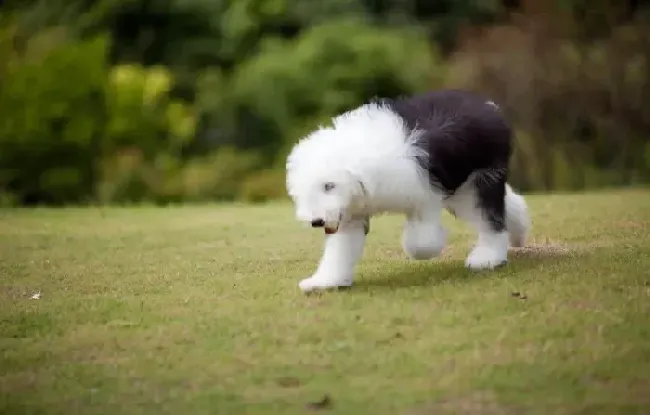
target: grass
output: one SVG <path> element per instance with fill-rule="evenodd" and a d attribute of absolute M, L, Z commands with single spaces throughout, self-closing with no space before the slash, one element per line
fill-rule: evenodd
<path fill-rule="evenodd" d="M 315 269 L 324 235 L 297 225 L 288 203 L 254 207 L 214 206 L 161 208 L 0 210 L 0 414 L 301 414 L 315 411 L 334 414 L 646 414 L 650 412 L 650 191 L 633 190 L 581 195 L 529 196 L 535 229 L 529 247 L 512 251 L 509 265 L 495 272 L 472 273 L 463 269 L 463 260 L 474 239 L 468 227 L 445 215 L 453 236 L 442 259 L 424 262 L 408 262 L 399 245 L 401 217 L 376 218 L 354 288 L 350 290 L 307 296 L 300 294 L 296 283 Z M 327 394 L 329 402 L 317 404 Z M 29 298 L 40 291 L 40 300 Z"/>

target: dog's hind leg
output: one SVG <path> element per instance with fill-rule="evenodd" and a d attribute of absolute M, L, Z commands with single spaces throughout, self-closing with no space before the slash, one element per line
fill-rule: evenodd
<path fill-rule="evenodd" d="M 302 280 L 299 284 L 300 289 L 304 292 L 342 287 L 348 287 L 352 285 L 355 266 L 363 253 L 366 236 L 369 231 L 369 218 L 362 218 L 341 223 L 336 233 L 326 236 L 324 251 L 316 272 L 310 277 Z"/>
<path fill-rule="evenodd" d="M 511 246 L 520 247 L 525 245 L 526 239 L 531 227 L 531 222 L 526 202 L 524 198 L 513 190 L 507 183 L 506 185 L 505 204 L 507 229 L 509 234 L 510 242 Z"/>
<path fill-rule="evenodd" d="M 507 262 L 507 258 L 509 243 L 509 235 L 507 230 L 505 198 L 506 192 L 506 171 L 502 169 L 480 171 L 469 180 L 451 197 L 447 201 L 448 208 L 454 211 L 457 217 L 468 222 L 477 230 L 477 240 L 472 250 L 466 259 L 465 264 L 468 268 L 476 270 L 483 269 L 492 269 Z"/>

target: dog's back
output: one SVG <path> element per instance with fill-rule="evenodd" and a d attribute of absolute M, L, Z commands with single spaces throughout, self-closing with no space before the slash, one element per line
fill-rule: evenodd
<path fill-rule="evenodd" d="M 429 173 L 433 184 L 451 194 L 473 174 L 493 174 L 496 170 L 506 178 L 511 149 L 512 132 L 510 127 L 496 104 L 488 99 L 466 91 L 446 90 L 431 92 L 402 99 L 384 101 L 398 114 L 403 118 L 409 129 L 416 129 L 423 132 L 416 144 L 428 153 L 428 160 L 419 160 Z"/>

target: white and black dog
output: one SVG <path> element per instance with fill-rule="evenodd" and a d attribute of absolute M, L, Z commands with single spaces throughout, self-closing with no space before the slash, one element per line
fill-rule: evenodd
<path fill-rule="evenodd" d="M 403 229 L 402 246 L 406 254 L 413 259 L 430 259 L 440 254 L 445 245 L 447 233 L 440 223 L 443 208 L 474 226 L 478 236 L 476 244 L 464 263 L 471 269 L 492 269 L 506 262 L 509 246 L 522 246 L 531 225 L 525 200 L 507 184 L 509 159 L 511 154 L 512 130 L 495 103 L 470 92 L 448 90 L 427 93 L 404 99 L 378 99 L 333 118 L 333 126 L 321 127 L 296 144 L 287 158 L 287 190 L 295 205 L 297 220 L 325 229 L 326 237 L 324 252 L 316 272 L 298 284 L 303 291 L 351 286 L 355 265 L 362 254 L 371 216 L 383 213 L 403 213 L 407 219 Z"/>

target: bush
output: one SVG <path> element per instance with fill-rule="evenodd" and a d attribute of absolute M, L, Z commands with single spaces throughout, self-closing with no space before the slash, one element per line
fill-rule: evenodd
<path fill-rule="evenodd" d="M 102 180 L 97 187 L 98 199 L 104 203 L 138 203 L 152 201 L 161 204 L 180 202 L 223 201 L 232 201 L 237 199 L 241 184 L 245 181 L 248 174 L 256 168 L 259 159 L 255 154 L 236 150 L 229 147 L 224 147 L 211 154 L 183 161 L 162 152 L 152 160 L 147 160 L 139 149 L 124 150 L 105 160 L 102 166 Z"/>
<path fill-rule="evenodd" d="M 182 174 L 186 198 L 190 200 L 208 200 L 231 201 L 236 199 L 242 182 L 246 180 L 247 175 L 258 169 L 260 157 L 256 153 L 241 151 L 225 146 L 207 156 L 191 160 L 184 168 Z"/>
<path fill-rule="evenodd" d="M 173 77 L 166 68 L 158 67 L 145 68 L 139 65 L 120 65 L 113 68 L 108 79 L 106 98 L 106 131 L 102 141 L 101 154 L 102 161 L 97 186 L 97 197 L 103 202 L 131 202 L 151 200 L 161 203 L 183 200 L 185 195 L 181 174 L 184 162 L 182 152 L 195 136 L 196 118 L 192 107 L 179 100 L 170 98 L 170 92 L 173 86 Z"/>
<path fill-rule="evenodd" d="M 148 196 L 178 201 L 183 195 L 180 184 L 174 181 L 181 166 L 183 148 L 194 138 L 196 122 L 193 108 L 181 101 L 170 98 L 169 93 L 173 85 L 173 76 L 163 67 L 146 68 L 136 65 L 121 65 L 110 69 L 106 61 L 107 40 L 100 36 L 86 41 L 76 41 L 69 38 L 65 30 L 52 29 L 28 39 L 22 49 L 13 48 L 17 34 L 10 28 L 6 28 L 0 40 L 0 74 L 0 112 L 5 120 L 0 125 L 0 192 L 5 200 L 17 200 L 20 204 L 39 203 L 59 204 L 87 202 L 98 196 L 103 201 L 136 201 Z"/>
<path fill-rule="evenodd" d="M 77 43 L 68 39 L 65 30 L 53 29 L 27 40 L 20 49 L 13 47 L 14 42 L 20 45 L 13 27 L 5 28 L 0 41 L 0 75 L 0 112 L 4 121 L 0 124 L 0 192 L 12 194 L 21 203 L 49 202 L 57 204 L 82 201 L 91 195 L 94 176 L 94 161 L 97 156 L 97 147 L 103 131 L 103 102 L 106 73 L 105 53 L 108 42 L 101 36 Z"/>
<path fill-rule="evenodd" d="M 286 188 L 286 174 L 284 170 L 280 169 L 267 169 L 250 175 L 242 184 L 239 195 L 239 199 L 245 202 L 256 203 L 265 202 L 271 200 L 282 199 L 287 197 Z"/>
<path fill-rule="evenodd" d="M 173 86 L 173 77 L 166 68 L 160 67 L 143 68 L 139 65 L 119 65 L 111 69 L 107 87 L 106 102 L 106 131 L 103 141 L 102 150 L 104 154 L 109 154 L 120 148 L 137 146 L 148 160 L 157 156 L 161 152 L 178 155 L 194 136 L 196 122 L 192 108 L 181 101 L 170 98 L 169 93 Z"/>

